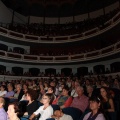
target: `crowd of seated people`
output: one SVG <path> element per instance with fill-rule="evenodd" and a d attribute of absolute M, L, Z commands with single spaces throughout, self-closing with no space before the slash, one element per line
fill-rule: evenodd
<path fill-rule="evenodd" d="M 16 102 L 19 108 L 19 112 L 18 119 L 21 118 L 21 120 L 27 120 L 28 118 L 31 120 L 40 113 L 41 115 L 39 119 L 40 120 L 45 120 L 52 117 L 58 119 L 63 120 L 65 119 L 62 118 L 67 117 L 71 119 L 70 116 L 66 116 L 65 109 L 69 109 L 73 108 L 79 110 L 80 113 L 82 113 L 80 119 L 78 120 L 92 120 L 90 119 L 95 120 L 113 120 L 111 114 L 112 116 L 112 114 L 116 112 L 120 113 L 120 107 L 118 103 L 120 100 L 120 88 L 115 86 L 120 85 L 120 77 L 116 75 L 116 78 L 101 76 L 102 77 L 86 78 L 84 77 L 80 78 L 74 77 L 48 78 L 44 78 L 33 80 L 20 80 L 4 81 L 0 83 L 0 101 L 3 100 L 2 108 L 3 110 L 4 100 L 5 102 L 5 110 L 8 111 L 8 115 L 10 120 L 14 120 L 10 117 L 12 113 L 10 113 L 12 107 L 13 109 Z M 17 116 L 14 115 L 15 109 L 13 112 L 13 116 L 17 119 Z M 56 105 L 57 109 L 53 107 L 55 107 Z M 73 120 L 74 120 L 72 115 L 71 115 Z M 99 82 L 99 87 L 98 84 L 98 80 Z M 61 112 L 61 116 L 59 115 Z M 114 120 L 118 120 L 116 118 Z M 116 83 L 117 80 L 117 85 Z M 0 104 L 1 106 L 1 101 Z M 100 119 L 95 119 L 98 118 Z"/>
<path fill-rule="evenodd" d="M 84 20 L 84 21 L 79 22 L 75 23 L 77 22 L 62 24 L 56 24 L 50 25 L 46 24 L 32 23 L 28 25 L 29 24 L 11 24 L 9 25 L 9 29 L 11 30 L 25 34 L 35 35 L 40 36 L 62 36 L 66 35 L 79 34 L 86 31 L 96 27 L 100 28 L 100 29 L 104 27 L 104 23 L 111 19 L 119 10 L 119 8 L 116 9 L 110 12 L 105 15 L 102 15 L 96 18 L 91 18 L 93 19 L 89 18 Z"/>

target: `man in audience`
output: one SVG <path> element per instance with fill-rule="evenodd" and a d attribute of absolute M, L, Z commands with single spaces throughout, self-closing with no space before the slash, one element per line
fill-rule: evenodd
<path fill-rule="evenodd" d="M 71 116 L 63 113 L 62 110 L 56 110 L 54 113 L 54 115 L 52 115 L 52 119 L 53 118 L 56 120 L 73 120 Z"/>
<path fill-rule="evenodd" d="M 5 105 L 5 101 L 4 98 L 0 97 L 0 120 L 7 120 L 7 114 L 4 109 L 3 106 Z"/>
<path fill-rule="evenodd" d="M 85 111 L 89 104 L 89 100 L 87 96 L 84 95 L 84 91 L 83 87 L 79 86 L 76 88 L 76 91 L 78 95 L 78 96 L 74 98 L 71 104 L 71 107 L 74 107 L 80 109 L 83 113 Z"/>

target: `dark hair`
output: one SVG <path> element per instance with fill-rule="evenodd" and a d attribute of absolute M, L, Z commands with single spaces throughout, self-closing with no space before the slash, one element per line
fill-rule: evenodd
<path fill-rule="evenodd" d="M 63 88 L 64 89 L 69 92 L 70 89 L 69 88 L 66 84 Z"/>
<path fill-rule="evenodd" d="M 108 100 L 110 97 L 111 99 L 110 89 L 107 87 L 101 87 L 100 90 L 103 89 L 106 91 L 107 95 Z M 103 98 L 102 95 L 101 98 Z"/>
<path fill-rule="evenodd" d="M 45 93 L 44 96 L 47 96 L 50 100 L 49 104 L 53 104 L 52 103 L 54 99 L 54 95 L 51 93 Z"/>
<path fill-rule="evenodd" d="M 89 98 L 89 101 L 94 101 L 98 103 L 101 103 L 101 99 L 100 98 L 96 96 L 93 96 Z"/>
<path fill-rule="evenodd" d="M 12 102 L 14 103 L 10 103 L 9 106 L 12 105 L 14 106 L 15 113 L 17 113 L 17 115 L 18 115 L 20 111 L 18 102 Z"/>
<path fill-rule="evenodd" d="M 29 90 L 25 93 L 28 94 L 30 96 L 31 100 L 36 100 L 38 96 L 37 93 L 37 91 L 32 89 L 27 89 Z"/>
<path fill-rule="evenodd" d="M 54 91 L 53 92 L 54 94 L 55 90 L 55 87 L 51 86 L 47 87 L 49 88 Z"/>
<path fill-rule="evenodd" d="M 2 85 L 0 86 L 4 88 L 5 91 L 7 89 L 5 85 Z"/>
<path fill-rule="evenodd" d="M 98 113 L 104 113 L 103 109 L 102 102 L 99 96 L 93 96 L 89 98 L 89 101 L 93 101 L 98 103 L 99 104 L 100 102 L 100 106 L 98 110 Z"/>

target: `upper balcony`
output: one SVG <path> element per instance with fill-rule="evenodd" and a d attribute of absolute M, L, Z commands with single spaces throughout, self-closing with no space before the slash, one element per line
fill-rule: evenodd
<path fill-rule="evenodd" d="M 17 41 L 17 40 L 25 42 L 41 43 L 62 43 L 71 42 L 78 41 L 93 37 L 103 33 L 107 31 L 115 26 L 120 23 L 120 13 L 119 11 L 116 15 L 115 13 L 115 16 L 105 23 L 104 22 L 104 27 L 96 27 L 87 31 L 83 32 L 79 34 L 70 35 L 66 36 L 57 36 L 53 37 L 49 36 L 51 37 L 47 36 L 37 36 L 25 34 L 20 33 L 9 30 L 2 27 L 0 27 L 0 35 L 10 38 L 11 38 Z"/>
<path fill-rule="evenodd" d="M 11 52 L 7 52 L 2 50 L 0 50 L 0 59 L 13 61 L 16 62 L 23 62 L 27 64 L 28 63 L 34 63 L 38 64 L 43 63 L 53 64 L 62 63 L 69 63 L 82 62 L 86 61 L 93 60 L 106 57 L 109 56 L 120 53 L 120 41 L 112 45 L 99 50 L 97 50 L 90 52 L 79 54 L 70 55 L 56 56 L 44 56 L 40 55 L 42 56 L 32 55 L 20 54 Z"/>

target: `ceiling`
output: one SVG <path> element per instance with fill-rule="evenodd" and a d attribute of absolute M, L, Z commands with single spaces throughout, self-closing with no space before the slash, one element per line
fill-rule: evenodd
<path fill-rule="evenodd" d="M 13 9 L 19 13 L 23 14 L 23 15 L 27 16 L 31 15 L 32 16 L 37 16 L 44 17 L 42 16 L 49 17 L 65 17 L 77 15 L 81 14 L 86 13 L 97 10 L 98 9 L 104 8 L 104 7 L 116 2 L 120 0 L 2 0 L 4 4 L 8 7 Z"/>

